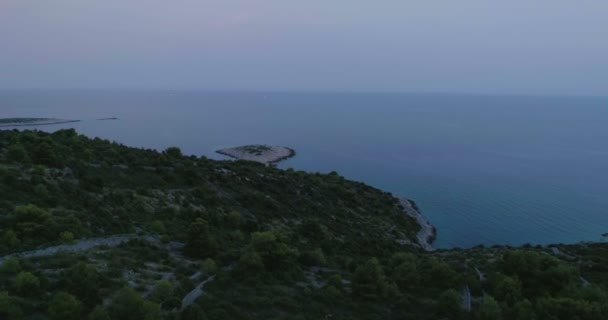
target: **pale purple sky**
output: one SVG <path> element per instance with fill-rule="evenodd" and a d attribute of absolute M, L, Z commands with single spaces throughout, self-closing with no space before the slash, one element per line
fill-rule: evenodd
<path fill-rule="evenodd" d="M 312 0 L 300 1 L 278 0 L 174 0 L 0 0 L 0 89 L 21 88 L 152 88 L 175 89 L 392 92 L 458 92 L 467 93 L 580 94 L 608 95 L 608 0 L 514 0 L 502 1 L 480 0 L 381 0 Z"/>

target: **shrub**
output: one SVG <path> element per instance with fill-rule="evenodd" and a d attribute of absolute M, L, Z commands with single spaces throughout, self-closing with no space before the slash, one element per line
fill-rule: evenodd
<path fill-rule="evenodd" d="M 55 295 L 51 301 L 47 310 L 49 315 L 52 320 L 77 320 L 81 319 L 80 315 L 81 311 L 81 304 L 76 297 L 64 292 L 60 292 Z"/>
<path fill-rule="evenodd" d="M 21 271 L 15 278 L 15 283 L 14 281 L 15 290 L 19 293 L 25 296 L 30 295 L 38 291 L 40 284 L 40 280 L 33 274 L 29 272 L 25 272 Z"/>

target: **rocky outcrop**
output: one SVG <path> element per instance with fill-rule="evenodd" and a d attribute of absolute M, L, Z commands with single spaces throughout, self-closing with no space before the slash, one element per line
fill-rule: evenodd
<path fill-rule="evenodd" d="M 276 163 L 295 156 L 295 151 L 291 148 L 279 146 L 255 145 L 246 145 L 237 147 L 218 150 L 215 152 L 239 160 L 245 160 L 254 161 L 266 164 Z"/>
<path fill-rule="evenodd" d="M 418 245 L 425 250 L 430 251 L 434 250 L 432 244 L 436 238 L 437 234 L 436 228 L 421 214 L 419 209 L 415 202 L 411 200 L 404 198 L 399 198 L 400 203 L 403 207 L 403 212 L 409 216 L 415 219 L 420 226 L 420 229 L 416 236 Z"/>

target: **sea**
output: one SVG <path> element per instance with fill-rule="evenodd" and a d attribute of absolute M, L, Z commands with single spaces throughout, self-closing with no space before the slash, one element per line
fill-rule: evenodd
<path fill-rule="evenodd" d="M 19 128 L 52 131 L 64 128 L 75 128 L 80 134 L 112 140 L 131 146 L 162 150 L 171 146 L 180 147 L 184 153 L 218 159 L 225 159 L 214 151 L 221 148 L 249 144 L 287 145 L 297 151 L 296 157 L 280 163 L 278 167 L 325 173 L 335 171 L 344 176 L 414 200 L 424 215 L 439 229 L 435 247 L 445 248 L 500 244 L 505 245 L 572 243 L 583 241 L 603 241 L 602 234 L 608 232 L 608 97 L 552 96 L 510 96 L 488 95 L 245 92 L 220 92 L 121 90 L 21 90 L 17 91 L 0 91 L 0 117 L 46 117 L 83 120 L 75 123 Z M 118 120 L 97 120 L 113 117 Z"/>

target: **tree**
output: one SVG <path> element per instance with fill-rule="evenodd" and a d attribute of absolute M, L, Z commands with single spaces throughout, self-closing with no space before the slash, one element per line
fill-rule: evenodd
<path fill-rule="evenodd" d="M 165 153 L 169 156 L 173 158 L 180 158 L 183 156 L 182 153 L 181 149 L 177 147 L 170 147 L 165 150 Z"/>
<path fill-rule="evenodd" d="M 462 301 L 460 295 L 455 289 L 450 289 L 445 291 L 440 295 L 438 303 L 437 311 L 439 316 L 449 317 L 449 319 L 459 319 L 463 316 Z"/>
<path fill-rule="evenodd" d="M 217 265 L 213 259 L 209 258 L 208 258 L 203 261 L 202 266 L 203 272 L 207 274 L 214 274 L 216 273 L 218 269 Z"/>
<path fill-rule="evenodd" d="M 323 294 L 328 301 L 333 301 L 338 300 L 342 296 L 342 292 L 339 289 L 332 285 L 327 285 L 323 287 Z"/>
<path fill-rule="evenodd" d="M 211 256 L 215 254 L 218 246 L 209 229 L 209 225 L 207 221 L 201 218 L 197 218 L 194 222 L 190 224 L 188 235 L 188 240 L 186 244 L 185 250 L 187 254 L 198 257 Z"/>
<path fill-rule="evenodd" d="M 338 290 L 341 291 L 343 290 L 343 282 L 342 278 L 339 274 L 335 274 L 330 277 L 327 280 L 326 286 L 332 286 Z"/>
<path fill-rule="evenodd" d="M 21 162 L 21 163 L 29 161 L 29 157 L 26 150 L 25 149 L 21 143 L 13 143 L 8 147 L 7 154 L 7 159 L 10 161 L 17 162 Z"/>
<path fill-rule="evenodd" d="M 202 308 L 197 305 L 198 304 L 193 304 L 188 307 L 182 312 L 181 316 L 181 320 L 207 320 L 207 318 Z"/>
<path fill-rule="evenodd" d="M 519 279 L 507 276 L 501 276 L 497 282 L 494 289 L 494 296 L 500 301 L 506 302 L 511 305 L 522 299 L 521 287 L 521 283 Z"/>
<path fill-rule="evenodd" d="M 29 295 L 33 293 L 38 291 L 40 285 L 40 281 L 36 276 L 29 272 L 25 272 L 21 271 L 15 278 L 15 290 L 24 296 Z"/>
<path fill-rule="evenodd" d="M 59 167 L 62 165 L 54 147 L 52 142 L 47 141 L 43 141 L 35 146 L 33 150 L 32 157 L 33 162 L 36 164 L 46 165 L 52 167 Z"/>
<path fill-rule="evenodd" d="M 138 319 L 149 320 L 162 320 L 162 312 L 161 308 L 159 304 L 148 301 L 144 301 L 142 305 L 142 315 L 144 316 Z"/>
<path fill-rule="evenodd" d="M 317 248 L 313 250 L 308 250 L 301 253 L 300 260 L 303 264 L 310 266 L 321 266 L 325 264 L 326 264 L 326 259 L 323 251 L 321 248 Z"/>
<path fill-rule="evenodd" d="M 251 240 L 250 247 L 261 257 L 266 270 L 273 272 L 277 275 L 285 275 L 294 269 L 299 255 L 298 251 L 279 240 L 274 232 L 270 231 L 266 231 L 264 232 L 253 232 Z"/>
<path fill-rule="evenodd" d="M 88 320 L 111 320 L 108 313 L 104 307 L 100 306 L 96 306 L 93 310 L 89 315 L 87 319 Z"/>
<path fill-rule="evenodd" d="M 390 266 L 391 268 L 395 268 L 400 265 L 404 263 L 412 264 L 416 265 L 417 259 L 415 255 L 411 253 L 407 252 L 398 252 L 394 254 L 393 255 L 390 260 Z"/>
<path fill-rule="evenodd" d="M 111 319 L 122 320 L 142 319 L 151 320 L 161 319 L 161 313 L 160 306 L 156 303 L 144 300 L 135 290 L 130 287 L 124 287 L 115 294 L 112 300 L 112 302 L 109 308 L 109 312 Z"/>
<path fill-rule="evenodd" d="M 302 235 L 304 237 L 313 244 L 320 244 L 324 241 L 326 237 L 326 233 L 322 226 L 318 220 L 311 219 L 303 220 L 303 223 L 299 226 L 299 230 L 298 234 Z"/>
<path fill-rule="evenodd" d="M 417 261 L 416 257 L 412 254 L 408 253 L 396 253 L 391 259 L 391 265 L 393 268 L 392 275 L 392 279 L 398 286 L 402 291 L 408 290 L 417 285 L 419 281 L 419 275 L 417 271 Z"/>
<path fill-rule="evenodd" d="M 13 249 L 19 245 L 20 241 L 16 233 L 12 229 L 8 229 L 4 234 L 2 238 L 4 245 L 8 247 L 9 249 Z"/>
<path fill-rule="evenodd" d="M 525 296 L 536 296 L 556 292 L 561 290 L 579 281 L 578 276 L 575 270 L 562 264 L 555 258 L 548 255 L 526 250 L 510 250 L 503 255 L 502 266 L 504 273 L 511 276 L 516 276 L 521 280 L 522 286 L 522 291 Z"/>
<path fill-rule="evenodd" d="M 40 208 L 32 204 L 21 206 L 16 207 L 14 213 L 8 217 L 14 224 L 15 229 L 19 237 L 23 240 L 31 240 L 29 241 L 37 240 L 52 239 L 57 237 L 57 234 L 53 234 L 52 229 L 54 222 L 50 213 L 45 210 Z"/>
<path fill-rule="evenodd" d="M 515 303 L 510 312 L 510 319 L 517 320 L 533 320 L 537 319 L 534 309 L 533 303 L 526 299 Z"/>
<path fill-rule="evenodd" d="M 606 319 L 606 309 L 602 312 L 599 306 L 588 301 L 582 300 L 576 300 L 571 298 L 561 297 L 543 297 L 536 302 L 536 313 L 539 319 L 555 320 L 586 319 Z"/>
<path fill-rule="evenodd" d="M 68 231 L 65 231 L 60 233 L 60 238 L 62 242 L 67 243 L 72 243 L 74 240 L 74 235 L 72 232 Z"/>
<path fill-rule="evenodd" d="M 44 201 L 49 198 L 49 192 L 45 185 L 43 184 L 37 184 L 34 188 L 34 193 L 39 200 Z"/>
<path fill-rule="evenodd" d="M 143 299 L 135 290 L 129 287 L 122 287 L 114 296 L 111 304 L 109 308 L 109 312 L 112 319 L 122 319 L 126 320 L 131 319 L 136 319 L 141 316 L 142 312 Z"/>
<path fill-rule="evenodd" d="M 149 298 L 152 301 L 158 303 L 162 305 L 162 303 L 167 301 L 173 297 L 174 291 L 173 285 L 169 281 L 165 280 L 160 280 L 156 285 Z"/>
<path fill-rule="evenodd" d="M 358 297 L 373 300 L 382 297 L 385 293 L 387 285 L 385 279 L 385 275 L 379 262 L 376 258 L 372 258 L 355 270 L 352 281 L 353 294 Z"/>
<path fill-rule="evenodd" d="M 242 223 L 242 216 L 240 212 L 236 211 L 231 211 L 227 214 L 226 219 L 226 221 L 228 225 L 234 228 L 238 228 L 241 227 Z"/>
<path fill-rule="evenodd" d="M 65 283 L 65 287 L 68 292 L 77 296 L 88 306 L 92 306 L 100 302 L 98 291 L 100 283 L 100 276 L 96 268 L 83 262 L 79 262 L 64 273 L 62 277 Z"/>
<path fill-rule="evenodd" d="M 0 267 L 0 274 L 4 274 L 11 275 L 17 274 L 21 269 L 20 263 L 18 259 L 14 257 L 9 257 L 4 260 L 4 261 Z"/>
<path fill-rule="evenodd" d="M 458 274 L 445 262 L 435 257 L 432 257 L 426 261 L 425 268 L 421 270 L 424 277 L 424 283 L 428 285 L 432 285 L 439 288 L 443 288 L 447 289 L 457 287 L 458 283 Z"/>
<path fill-rule="evenodd" d="M 159 235 L 162 235 L 166 233 L 166 229 L 165 226 L 162 221 L 158 220 L 154 220 L 150 225 L 151 230 L 155 233 Z"/>
<path fill-rule="evenodd" d="M 6 319 L 17 320 L 22 319 L 23 314 L 21 309 L 17 301 L 6 292 L 0 292 L 0 319 Z"/>
<path fill-rule="evenodd" d="M 238 265 L 238 269 L 243 276 L 256 275 L 264 271 L 265 267 L 261 256 L 256 252 L 252 250 L 248 250 L 240 257 Z"/>
<path fill-rule="evenodd" d="M 481 304 L 478 309 L 478 320 L 498 320 L 502 319 L 502 310 L 500 306 L 496 300 L 491 296 L 485 296 Z"/>
<path fill-rule="evenodd" d="M 81 311 L 81 303 L 77 298 L 70 294 L 64 292 L 60 292 L 55 295 L 51 301 L 47 310 L 48 314 L 52 320 L 79 320 Z"/>

